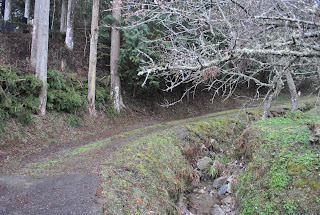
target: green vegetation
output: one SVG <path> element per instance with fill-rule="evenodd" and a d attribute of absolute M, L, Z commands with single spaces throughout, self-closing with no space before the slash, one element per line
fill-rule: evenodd
<path fill-rule="evenodd" d="M 108 159 L 104 166 L 104 170 L 102 173 L 105 179 L 104 186 L 104 193 L 105 208 L 108 214 L 145 214 L 151 211 L 162 214 L 172 214 L 176 211 L 175 202 L 178 198 L 180 193 L 184 192 L 187 187 L 186 180 L 187 176 L 191 173 L 192 169 L 188 164 L 181 152 L 178 146 L 181 141 L 170 135 L 161 134 L 146 137 L 139 140 L 116 152 L 112 158 Z"/>
<path fill-rule="evenodd" d="M 65 78 L 58 70 L 48 70 L 48 101 L 47 105 L 48 109 L 51 109 L 59 111 L 64 111 L 68 113 L 71 113 L 75 114 L 85 110 L 86 108 L 86 100 L 84 95 L 83 97 L 81 91 L 85 91 L 83 84 L 79 84 L 74 74 L 68 75 L 67 74 Z"/>
<path fill-rule="evenodd" d="M 200 151 L 203 140 L 205 139 L 207 144 L 211 144 L 209 140 L 214 137 L 220 140 L 226 147 L 229 146 L 233 138 L 241 131 L 242 127 L 238 121 L 228 117 L 216 117 L 202 122 L 187 123 L 186 120 L 171 122 L 172 126 L 166 130 L 143 137 L 121 148 L 115 152 L 104 161 L 99 157 L 95 159 L 96 153 L 99 153 L 112 144 L 114 140 L 118 141 L 124 138 L 128 138 L 143 134 L 157 127 L 164 127 L 162 124 L 147 127 L 143 129 L 139 129 L 116 136 L 78 147 L 72 151 L 64 154 L 60 154 L 54 159 L 33 165 L 27 168 L 25 173 L 34 175 L 51 174 L 67 170 L 72 172 L 72 167 L 80 167 L 76 164 L 82 163 L 81 166 L 90 166 L 90 162 L 95 162 L 94 167 L 98 163 L 104 177 L 103 192 L 104 206 L 107 214 L 145 214 L 151 211 L 162 214 L 173 214 L 177 213 L 176 202 L 181 194 L 189 189 L 188 181 L 190 173 L 193 171 L 191 164 L 199 154 L 195 153 Z M 181 126 L 181 122 L 186 122 L 186 126 Z M 85 156 L 86 161 L 82 160 Z M 202 138 L 194 138 L 197 136 Z"/>
<path fill-rule="evenodd" d="M 311 145 L 309 142 L 308 132 L 306 123 L 311 122 L 320 121 L 320 116 L 313 111 L 307 114 L 298 111 L 294 113 L 287 113 L 284 117 L 272 118 L 255 122 L 251 128 L 247 129 L 242 136 L 239 147 L 241 147 L 240 154 L 248 159 L 249 164 L 246 170 L 242 175 L 236 186 L 236 196 L 241 207 L 241 214 L 320 214 L 319 198 L 320 194 L 320 158 L 319 153 L 320 149 L 318 145 Z"/>
<path fill-rule="evenodd" d="M 202 122 L 190 123 L 183 128 L 175 127 L 172 132 L 166 131 L 144 137 L 125 147 L 116 152 L 103 166 L 104 170 L 102 173 L 104 175 L 105 181 L 103 185 L 104 189 L 103 196 L 104 194 L 105 209 L 108 214 L 146 214 L 151 211 L 161 214 L 176 214 L 176 208 L 175 203 L 178 199 L 179 195 L 188 189 L 186 182 L 192 170 L 190 162 L 199 155 L 201 145 L 205 139 L 207 144 L 210 145 L 210 138 L 214 137 L 222 141 L 227 147 L 231 139 L 243 128 L 238 121 L 228 117 L 219 117 Z M 176 137 L 186 130 L 189 131 L 184 138 Z M 219 174 L 219 172 L 212 172 L 212 174 Z"/>
<path fill-rule="evenodd" d="M 13 70 L 9 67 L 4 66 L 0 64 L 0 133 L 4 128 L 7 120 L 11 117 L 18 117 L 19 121 L 24 124 L 29 124 L 32 120 L 31 115 L 38 112 L 39 101 L 38 96 L 42 85 L 40 81 L 33 75 L 23 74 L 19 71 Z"/>
<path fill-rule="evenodd" d="M 48 70 L 48 102 L 47 107 L 54 110 L 59 111 L 63 111 L 69 113 L 76 114 L 80 114 L 87 109 L 87 101 L 88 85 L 86 79 L 80 78 L 74 73 L 63 75 L 57 70 Z M 98 110 L 102 110 L 106 109 L 107 102 L 110 101 L 109 96 L 108 84 L 105 79 L 97 82 L 96 91 L 96 106 Z"/>
<path fill-rule="evenodd" d="M 75 115 L 71 114 L 67 116 L 66 115 L 65 122 L 66 122 L 68 126 L 75 127 L 80 127 L 82 124 L 82 119 L 79 117 Z"/>
<path fill-rule="evenodd" d="M 5 128 L 7 120 L 12 117 L 17 117 L 22 124 L 28 124 L 32 122 L 32 114 L 37 114 L 39 110 L 39 97 L 38 99 L 42 84 L 40 80 L 34 75 L 28 74 L 24 74 L 20 71 L 0 64 L 0 133 Z M 83 123 L 81 118 L 87 109 L 87 91 L 88 87 L 85 79 L 79 77 L 74 73 L 63 75 L 58 70 L 48 70 L 48 93 L 47 108 L 59 112 L 64 112 L 68 115 L 64 119 L 69 126 L 78 127 Z M 96 89 L 96 106 L 97 110 L 106 112 L 108 116 L 112 117 L 115 113 L 109 104 L 110 102 L 108 84 L 106 79 L 99 81 L 98 79 Z"/>

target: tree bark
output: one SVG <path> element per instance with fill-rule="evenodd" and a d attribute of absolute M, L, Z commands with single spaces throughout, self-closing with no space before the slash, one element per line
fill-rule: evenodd
<path fill-rule="evenodd" d="M 115 20 L 113 21 L 111 35 L 111 49 L 110 60 L 111 88 L 111 97 L 113 98 L 114 106 L 115 109 L 118 113 L 124 106 L 121 94 L 121 87 L 120 78 L 118 72 L 118 67 L 117 63 L 119 59 L 120 53 L 120 31 L 121 30 L 117 29 L 117 25 L 120 20 L 121 12 L 121 0 L 115 0 L 113 1 L 113 5 L 112 16 L 113 16 Z"/>
<path fill-rule="evenodd" d="M 11 0 L 5 0 L 5 6 L 4 17 L 4 21 L 7 21 L 11 19 Z"/>
<path fill-rule="evenodd" d="M 24 17 L 28 19 L 29 19 L 30 13 L 30 0 L 25 0 L 25 6 Z"/>
<path fill-rule="evenodd" d="M 277 79 L 275 90 L 273 92 L 268 98 L 265 104 L 263 111 L 262 120 L 266 119 L 268 115 L 269 111 L 271 107 L 272 101 L 278 96 L 282 89 L 284 84 L 283 83 L 282 78 L 282 74 L 279 78 L 278 76 L 278 81 Z"/>
<path fill-rule="evenodd" d="M 299 96 L 297 92 L 295 84 L 291 73 L 290 70 L 287 70 L 286 73 L 286 78 L 288 87 L 290 92 L 291 98 L 291 112 L 293 112 L 297 110 L 298 110 L 298 104 Z"/>
<path fill-rule="evenodd" d="M 47 72 L 48 50 L 49 28 L 49 20 L 50 4 L 50 0 L 36 0 L 36 4 L 39 4 L 38 9 L 39 7 L 39 17 L 41 17 L 38 22 L 38 31 L 37 50 L 36 73 L 37 77 L 43 82 L 43 84 L 40 95 L 40 113 L 43 117 L 46 113 L 47 93 Z"/>
<path fill-rule="evenodd" d="M 66 33 L 67 17 L 67 0 L 62 0 L 61 7 L 61 12 L 60 27 L 60 32 L 62 33 Z"/>
<path fill-rule="evenodd" d="M 68 3 L 67 18 L 66 35 L 65 41 L 66 45 L 69 50 L 73 50 L 74 44 L 74 0 L 69 0 Z"/>
<path fill-rule="evenodd" d="M 37 52 L 38 34 L 38 29 L 40 16 L 39 18 L 40 8 L 40 6 L 39 1 L 35 1 L 34 12 L 34 20 L 33 25 L 32 40 L 31 53 L 30 60 L 31 66 L 34 68 L 36 68 L 37 62 Z"/>
<path fill-rule="evenodd" d="M 91 31 L 90 50 L 89 70 L 88 77 L 88 92 L 89 110 L 89 114 L 92 116 L 96 116 L 95 105 L 95 95 L 96 75 L 97 54 L 97 46 L 99 29 L 98 25 L 99 17 L 99 0 L 93 0 L 92 13 Z"/>

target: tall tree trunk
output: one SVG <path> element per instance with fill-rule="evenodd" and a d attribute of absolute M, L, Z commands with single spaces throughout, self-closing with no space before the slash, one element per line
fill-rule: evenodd
<path fill-rule="evenodd" d="M 54 0 L 52 13 L 51 20 L 52 18 L 51 25 L 51 30 L 53 30 L 55 17 L 56 7 L 56 0 Z"/>
<path fill-rule="evenodd" d="M 61 12 L 60 27 L 60 32 L 62 33 L 66 33 L 67 17 L 67 0 L 62 0 L 61 7 Z"/>
<path fill-rule="evenodd" d="M 96 75 L 97 54 L 97 46 L 99 29 L 98 25 L 99 17 L 99 0 L 93 0 L 92 13 L 91 31 L 90 50 L 89 70 L 88 77 L 88 92 L 89 108 L 89 112 L 91 116 L 96 116 L 95 105 L 95 95 Z"/>
<path fill-rule="evenodd" d="M 50 4 L 50 0 L 36 0 L 36 4 L 39 4 L 38 9 L 39 7 L 39 15 L 37 16 L 41 17 L 38 22 L 38 28 L 37 51 L 36 74 L 36 75 L 43 83 L 43 84 L 40 95 L 40 107 L 39 105 L 41 115 L 43 116 L 46 114 L 47 92 L 47 70 L 48 54 L 48 50 L 49 28 L 49 20 Z"/>
<path fill-rule="evenodd" d="M 116 28 L 119 21 L 120 21 L 121 11 L 121 0 L 115 0 L 113 1 L 113 5 L 112 16 L 113 16 L 115 20 L 113 21 L 111 35 L 111 54 L 110 58 L 111 88 L 111 97 L 113 98 L 115 110 L 119 112 L 124 106 L 122 99 L 121 93 L 121 89 L 120 78 L 118 72 L 118 67 L 117 63 L 119 59 L 120 53 L 120 30 Z"/>
<path fill-rule="evenodd" d="M 30 13 L 30 0 L 25 0 L 25 6 L 24 17 L 28 19 L 29 19 Z"/>
<path fill-rule="evenodd" d="M 295 84 L 291 73 L 290 70 L 287 70 L 286 73 L 286 78 L 288 87 L 290 92 L 291 98 L 291 112 L 293 112 L 297 110 L 298 110 L 298 104 L 299 96 L 297 92 Z"/>
<path fill-rule="evenodd" d="M 4 17 L 4 21 L 7 21 L 11 19 L 11 0 L 5 0 L 5 6 Z"/>
<path fill-rule="evenodd" d="M 34 20 L 33 24 L 32 41 L 31 51 L 30 62 L 32 67 L 35 68 L 36 68 L 37 62 L 37 53 L 38 35 L 38 29 L 40 17 L 39 15 L 40 11 L 40 6 L 39 1 L 35 1 L 34 10 Z"/>
<path fill-rule="evenodd" d="M 66 32 L 66 36 L 65 40 L 66 46 L 69 48 L 67 49 L 73 50 L 74 44 L 74 0 L 68 0 L 67 20 Z"/>
<path fill-rule="evenodd" d="M 268 98 L 266 102 L 263 110 L 262 119 L 263 120 L 267 118 L 269 111 L 271 107 L 272 101 L 278 96 L 282 89 L 284 84 L 283 83 L 282 79 L 282 75 L 278 77 L 278 81 L 277 79 L 275 85 L 275 89 L 272 93 Z"/>

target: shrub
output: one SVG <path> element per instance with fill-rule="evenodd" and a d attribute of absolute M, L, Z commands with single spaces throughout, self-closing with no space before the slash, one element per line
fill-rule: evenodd
<path fill-rule="evenodd" d="M 75 127 L 80 127 L 82 124 L 82 119 L 78 116 L 71 114 L 69 115 L 64 119 L 68 126 Z"/>
<path fill-rule="evenodd" d="M 64 111 L 68 113 L 72 113 L 73 114 L 82 112 L 86 109 L 87 105 L 85 97 L 81 95 L 81 92 L 75 90 L 74 86 L 79 84 L 72 75 L 64 77 L 62 75 L 59 71 L 55 70 L 48 70 L 48 95 L 47 108 L 59 111 Z"/>
<path fill-rule="evenodd" d="M 19 121 L 25 124 L 29 124 L 32 120 L 31 114 L 38 113 L 39 101 L 38 95 L 39 95 L 41 89 L 42 83 L 35 75 L 26 74 L 22 74 L 20 71 L 16 70 L 13 71 L 11 68 L 0 65 L 0 122 L 0 133 L 4 128 L 6 120 L 11 117 L 18 117 Z"/>

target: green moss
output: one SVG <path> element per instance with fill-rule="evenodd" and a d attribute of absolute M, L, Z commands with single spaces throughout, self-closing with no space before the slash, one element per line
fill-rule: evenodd
<path fill-rule="evenodd" d="M 151 210 L 159 213 L 166 214 L 175 211 L 174 202 L 177 198 L 177 196 L 187 188 L 185 178 L 193 170 L 188 164 L 181 152 L 178 146 L 180 140 L 169 134 L 167 135 L 153 135 L 141 139 L 116 152 L 114 156 L 118 158 L 126 158 L 124 159 L 117 159 L 117 162 L 112 159 L 107 159 L 106 168 L 103 174 L 106 180 L 104 185 L 108 188 L 105 193 L 105 207 L 108 213 L 113 214 L 117 211 L 123 211 L 123 214 L 133 214 L 139 211 L 143 213 Z M 135 201 L 125 202 L 129 199 L 133 199 Z M 121 189 L 121 195 L 116 195 Z M 122 208 L 125 203 L 125 209 Z"/>
<path fill-rule="evenodd" d="M 246 131 L 245 135 L 244 147 L 252 148 L 248 166 L 239 181 L 236 193 L 241 209 L 241 214 L 266 214 L 270 213 L 275 214 L 320 214 L 320 206 L 316 201 L 315 196 L 320 196 L 320 185 L 319 172 L 320 166 L 319 151 L 319 147 L 314 147 L 308 143 L 308 131 L 305 125 L 306 121 L 314 121 L 319 119 L 318 115 L 303 114 L 298 112 L 293 114 L 288 114 L 284 117 L 274 118 L 256 122 Z M 268 203 L 272 201 L 272 205 Z M 309 113 L 316 113 L 314 111 Z"/>
<path fill-rule="evenodd" d="M 315 192 L 319 192 L 320 190 L 320 183 L 318 183 L 318 182 L 313 180 L 312 182 L 311 180 L 311 187 Z"/>

